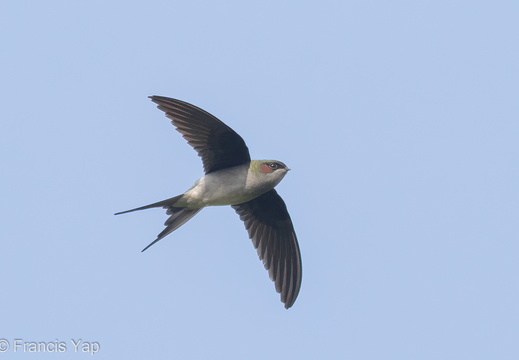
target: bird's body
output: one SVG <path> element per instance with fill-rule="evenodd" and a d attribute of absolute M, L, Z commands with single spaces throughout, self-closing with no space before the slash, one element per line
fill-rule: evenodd
<path fill-rule="evenodd" d="M 235 205 L 249 201 L 274 188 L 282 179 L 287 171 L 284 171 L 271 176 L 259 172 L 258 168 L 261 163 L 268 162 L 273 162 L 273 160 L 254 160 L 247 164 L 227 168 L 210 173 L 197 180 L 192 187 L 187 190 L 175 205 L 192 209 L 202 208 L 206 206 Z"/>
<path fill-rule="evenodd" d="M 165 223 L 166 227 L 145 250 L 185 223 L 205 207 L 210 206 L 231 205 L 243 220 L 255 247 L 276 286 L 276 290 L 281 293 L 281 299 L 287 308 L 291 307 L 297 297 L 301 283 L 302 271 L 300 252 L 293 226 L 283 201 L 274 189 L 290 169 L 282 162 L 275 160 L 251 160 L 246 146 L 242 138 L 224 123 L 203 110 L 180 100 L 157 96 L 150 98 L 165 112 L 177 129 L 202 158 L 206 174 L 195 182 L 193 186 L 181 195 L 140 207 L 118 213 L 119 214 L 156 207 L 164 207 L 170 216 Z"/>

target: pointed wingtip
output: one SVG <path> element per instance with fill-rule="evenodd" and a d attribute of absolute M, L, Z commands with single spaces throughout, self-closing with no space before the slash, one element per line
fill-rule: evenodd
<path fill-rule="evenodd" d="M 160 238 L 158 238 L 152 242 L 148 245 L 142 250 L 141 249 L 141 253 L 145 251 L 150 247 L 160 240 Z"/>
<path fill-rule="evenodd" d="M 114 215 L 118 215 L 127 213 L 131 212 L 135 210 L 138 210 L 136 209 L 130 209 L 132 210 L 128 210 L 115 213 Z"/>

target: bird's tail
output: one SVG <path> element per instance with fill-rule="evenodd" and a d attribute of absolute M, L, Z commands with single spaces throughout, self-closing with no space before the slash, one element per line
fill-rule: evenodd
<path fill-rule="evenodd" d="M 166 227 L 157 237 L 157 238 L 142 250 L 142 253 L 151 246 L 181 226 L 189 220 L 201 210 L 201 208 L 197 209 L 191 209 L 183 207 L 175 207 L 174 204 L 184 195 L 179 195 L 174 197 L 154 203 L 140 207 L 116 213 L 116 215 L 127 213 L 135 211 L 158 207 L 162 207 L 167 209 L 167 214 L 171 215 L 165 223 Z"/>
<path fill-rule="evenodd" d="M 160 240 L 172 232 L 177 229 L 189 220 L 199 212 L 203 208 L 195 209 L 181 208 L 169 207 L 167 213 L 171 215 L 165 223 L 166 227 L 157 237 L 157 238 L 142 250 L 143 252 Z"/>
<path fill-rule="evenodd" d="M 120 212 L 113 214 L 117 215 L 131 212 L 139 210 L 149 209 L 150 208 L 161 207 L 168 208 L 168 209 L 174 205 L 183 195 L 180 195 L 164 200 L 150 204 L 140 207 Z"/>

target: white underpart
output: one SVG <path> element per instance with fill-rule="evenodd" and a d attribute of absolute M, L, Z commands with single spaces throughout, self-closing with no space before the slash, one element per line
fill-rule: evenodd
<path fill-rule="evenodd" d="M 199 208 L 207 206 L 222 205 L 231 205 L 238 204 L 249 201 L 274 188 L 285 175 L 287 171 L 281 171 L 269 174 L 249 171 L 248 165 L 243 165 L 217 171 L 206 175 L 195 182 L 193 186 L 185 192 L 183 198 L 175 205 L 180 206 L 186 206 L 190 208 Z"/>

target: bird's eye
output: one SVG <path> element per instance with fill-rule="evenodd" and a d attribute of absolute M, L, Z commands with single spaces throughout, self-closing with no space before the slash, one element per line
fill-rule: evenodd
<path fill-rule="evenodd" d="M 272 162 L 268 164 L 270 168 L 274 170 L 278 168 L 278 164 L 273 162 Z"/>

